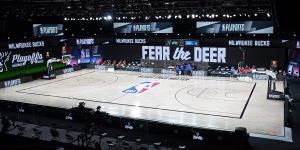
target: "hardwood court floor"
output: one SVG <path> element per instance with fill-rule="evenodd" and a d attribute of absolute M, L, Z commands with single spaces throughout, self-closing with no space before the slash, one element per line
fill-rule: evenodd
<path fill-rule="evenodd" d="M 174 124 L 223 130 L 233 130 L 237 127 L 246 127 L 248 131 L 252 133 L 269 135 L 281 137 L 285 137 L 284 126 L 284 103 L 280 101 L 266 100 L 267 86 L 267 81 L 260 81 L 256 80 L 248 81 L 239 81 L 236 79 L 212 77 L 183 77 L 188 80 L 182 80 L 177 77 L 164 76 L 152 74 L 143 74 L 135 72 L 124 72 L 110 73 L 88 69 L 58 76 L 53 80 L 38 80 L 8 88 L 0 89 L 0 99 L 14 101 L 66 108 L 77 107 L 79 102 L 85 101 L 87 107 L 95 108 L 101 104 L 102 110 L 112 115 L 151 120 Z M 281 83 L 277 83 L 277 89 L 282 88 Z"/>

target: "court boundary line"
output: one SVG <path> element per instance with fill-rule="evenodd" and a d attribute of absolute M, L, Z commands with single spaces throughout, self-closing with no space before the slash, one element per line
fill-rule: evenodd
<path fill-rule="evenodd" d="M 85 73 L 81 74 L 66 78 L 55 81 L 49 82 L 39 85 L 26 88 L 16 91 L 17 93 L 21 93 L 35 95 L 50 97 L 62 98 L 67 99 L 72 99 L 78 101 L 87 101 L 103 103 L 115 105 L 127 106 L 132 107 L 138 107 L 143 108 L 163 110 L 167 111 L 180 112 L 193 114 L 197 114 L 211 116 L 215 116 L 219 117 L 230 118 L 241 119 L 241 116 L 243 116 L 246 106 L 248 103 L 255 87 L 256 83 L 254 82 L 255 83 L 253 88 L 247 101 L 245 105 L 241 115 L 238 117 L 236 117 L 228 115 L 222 115 L 206 113 L 195 112 L 179 110 L 162 108 L 157 108 L 159 105 L 157 107 L 141 106 L 132 105 L 128 104 L 117 103 L 111 102 L 117 100 L 115 99 L 114 99 L 111 101 L 107 102 L 103 101 L 99 101 L 87 99 L 78 98 L 61 96 L 45 94 L 42 94 L 30 92 L 25 92 L 25 90 L 31 89 L 50 84 L 74 78 L 81 76 L 87 75 L 88 74 L 97 72 L 96 70 Z M 232 81 L 226 80 L 218 80 L 212 79 L 210 80 L 221 81 L 225 81 L 230 82 Z M 232 82 L 242 82 L 240 81 L 232 80 L 234 81 Z M 112 73 L 115 74 L 125 74 L 123 73 Z M 130 75 L 140 75 L 138 74 L 127 74 Z M 126 96 L 124 95 L 121 96 L 117 98 L 117 99 L 121 97 Z M 202 80 L 204 79 L 199 78 L 198 79 Z M 221 113 L 223 112 L 219 112 L 217 113 Z M 195 78 L 193 79 L 197 79 L 198 78 Z M 103 73 L 108 73 L 106 72 L 105 72 Z M 247 82 L 245 83 L 250 83 L 248 82 Z M 227 113 L 225 112 L 224 112 L 222 113 Z M 226 114 L 231 114 L 229 113 L 228 113 Z"/>
<path fill-rule="evenodd" d="M 248 105 L 253 93 L 256 86 L 256 82 L 255 82 L 250 94 L 248 97 L 248 98 L 244 107 L 240 116 L 240 118 L 241 120 L 243 116 Z"/>
<path fill-rule="evenodd" d="M 58 81 L 54 81 L 50 82 L 52 81 L 46 83 L 34 86 L 33 86 L 19 90 L 15 91 L 18 92 L 30 89 L 42 86 L 57 82 L 58 82 L 70 79 L 72 78 L 81 76 L 89 74 L 94 72 L 96 71 L 89 71 L 91 72 L 84 73 L 70 77 L 65 78 L 57 80 Z"/>
<path fill-rule="evenodd" d="M 18 91 L 16 92 L 21 93 L 35 95 L 50 97 L 62 98 L 66 99 L 70 99 L 78 101 L 86 101 L 102 103 L 116 105 L 127 106 L 132 107 L 136 107 L 152 109 L 157 110 L 155 109 L 161 110 L 177 112 L 188 113 L 192 114 L 196 114 L 212 116 L 222 117 L 229 118 L 234 118 L 239 119 L 239 117 L 228 116 L 224 115 L 218 115 L 206 113 L 201 113 L 186 111 L 176 110 L 172 109 L 158 108 L 146 106 L 139 106 L 128 104 L 116 103 L 112 102 L 108 102 L 92 100 L 87 99 L 75 98 L 70 97 L 58 96 L 52 95 L 42 94 L 27 92 Z M 124 96 L 123 94 L 121 97 Z M 113 101 L 116 100 L 115 98 Z M 118 98 L 120 98 L 119 96 Z"/>

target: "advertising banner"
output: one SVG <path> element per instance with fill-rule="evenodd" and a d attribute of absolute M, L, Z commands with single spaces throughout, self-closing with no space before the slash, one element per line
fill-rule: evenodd
<path fill-rule="evenodd" d="M 63 24 L 33 24 L 33 30 L 34 36 L 60 36 L 64 35 L 63 30 Z"/>
<path fill-rule="evenodd" d="M 238 33 L 253 34 L 273 34 L 274 30 L 273 23 L 272 21 L 197 21 L 196 24 L 197 33 L 207 33 L 212 34 L 217 33 L 215 34 L 222 33 L 235 33 L 240 34 Z"/>
<path fill-rule="evenodd" d="M 113 24 L 114 29 L 115 33 L 173 33 L 173 24 L 170 22 L 118 22 Z"/>
<path fill-rule="evenodd" d="M 18 78 L 2 81 L 0 81 L 0 88 L 6 88 L 14 86 L 25 83 L 31 81 L 32 81 L 32 76 L 27 76 L 25 77 Z"/>
<path fill-rule="evenodd" d="M 76 44 L 79 45 L 91 45 L 95 44 L 95 40 L 92 38 L 89 38 L 85 39 L 76 39 Z"/>
<path fill-rule="evenodd" d="M 246 63 L 246 64 L 250 66 L 254 65 L 257 67 L 269 67 L 271 60 L 278 60 L 278 67 L 283 67 L 285 63 L 285 48 L 264 48 L 244 47 L 241 49 L 238 47 L 232 47 L 210 46 L 165 46 L 143 45 L 102 45 L 102 50 L 104 59 L 117 60 L 138 61 L 142 59 L 147 60 L 153 60 L 166 61 L 173 60 L 186 62 L 187 61 L 199 63 L 219 64 L 221 65 L 230 66 L 232 65 L 237 66 L 237 64 L 243 60 L 243 51 Z"/>
<path fill-rule="evenodd" d="M 45 46 L 45 42 L 43 41 L 35 41 L 33 42 L 26 42 L 10 43 L 8 45 L 8 49 L 21 49 L 32 48 L 43 47 Z"/>
<path fill-rule="evenodd" d="M 196 39 L 198 38 L 178 39 L 163 39 L 155 37 L 151 37 L 153 38 L 143 38 L 145 39 L 137 38 L 116 38 L 112 40 L 107 44 L 136 45 L 151 45 L 178 46 L 189 46 L 193 47 L 197 46 L 214 47 L 264 47 L 281 48 L 285 47 L 280 39 L 258 38 L 259 37 L 247 38 L 228 37 L 226 38 L 204 38 Z"/>
<path fill-rule="evenodd" d="M 142 59 L 157 60 L 181 60 L 186 61 L 203 62 L 224 63 L 226 63 L 226 48 L 220 47 L 180 47 L 160 46 L 142 46 Z"/>
<path fill-rule="evenodd" d="M 289 50 L 288 59 L 287 74 L 287 75 L 295 77 L 299 77 L 300 75 L 299 76 L 300 60 L 300 50 L 298 49 L 291 49 Z"/>
<path fill-rule="evenodd" d="M 0 73 L 10 71 L 16 68 L 20 67 L 24 67 L 37 64 L 41 64 L 45 62 L 45 58 L 46 52 L 42 50 L 29 50 L 25 51 L 21 50 L 16 50 L 10 51 L 12 50 L 9 50 L 5 51 L 1 51 L 0 54 Z"/>

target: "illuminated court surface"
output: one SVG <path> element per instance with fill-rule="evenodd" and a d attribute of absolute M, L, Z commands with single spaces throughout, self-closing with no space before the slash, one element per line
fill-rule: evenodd
<path fill-rule="evenodd" d="M 174 124 L 223 130 L 233 130 L 237 127 L 246 127 L 249 133 L 270 136 L 281 137 L 285 137 L 284 116 L 284 103 L 280 101 L 267 100 L 267 81 L 239 81 L 236 79 L 212 77 L 185 77 L 186 81 L 174 76 L 166 76 L 151 74 L 143 74 L 136 72 L 126 72 L 110 73 L 88 69 L 58 76 L 53 80 L 36 80 L 31 82 L 8 88 L 0 89 L 0 99 L 14 101 L 66 108 L 76 107 L 80 101 L 85 101 L 87 107 L 95 108 L 100 105 L 103 111 L 116 116 L 124 116 L 134 118 L 150 120 Z M 282 89 L 282 83 L 277 82 L 277 90 Z"/>

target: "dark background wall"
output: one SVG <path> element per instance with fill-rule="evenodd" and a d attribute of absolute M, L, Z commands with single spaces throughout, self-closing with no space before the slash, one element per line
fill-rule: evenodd
<path fill-rule="evenodd" d="M 275 4 L 274 11 L 276 12 L 274 15 L 275 22 L 278 27 L 278 32 L 282 34 L 294 34 L 299 35 L 300 33 L 300 27 L 299 29 L 300 23 L 298 20 L 299 20 L 300 12 L 299 1 L 295 0 L 286 1 L 282 0 L 274 0 Z"/>

